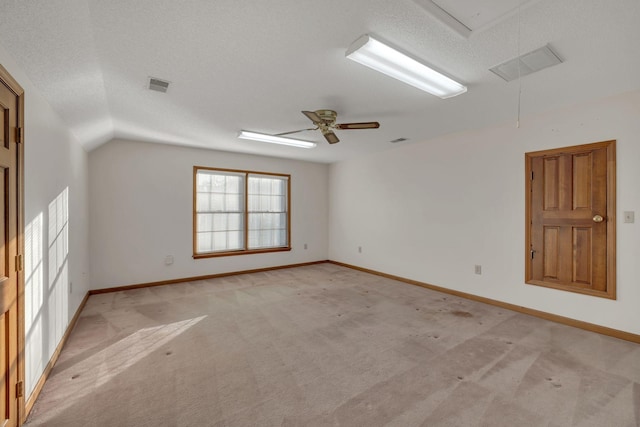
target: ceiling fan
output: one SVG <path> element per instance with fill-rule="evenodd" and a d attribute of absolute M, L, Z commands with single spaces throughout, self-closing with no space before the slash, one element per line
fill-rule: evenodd
<path fill-rule="evenodd" d="M 277 136 L 281 136 L 311 130 L 320 130 L 325 138 L 330 144 L 334 144 L 340 141 L 334 132 L 334 130 L 364 129 L 370 129 L 379 128 L 380 124 L 377 122 L 341 123 L 336 123 L 337 113 L 332 110 L 317 110 L 315 111 L 301 111 L 305 116 L 311 120 L 316 127 L 277 134 Z"/>

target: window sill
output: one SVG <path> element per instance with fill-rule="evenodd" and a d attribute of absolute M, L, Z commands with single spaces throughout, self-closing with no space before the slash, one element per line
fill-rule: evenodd
<path fill-rule="evenodd" d="M 256 249 L 252 250 L 243 250 L 224 252 L 205 253 L 199 254 L 194 254 L 192 258 L 196 259 L 209 258 L 230 256 L 241 255 L 257 254 L 277 252 L 282 252 L 291 251 L 292 247 L 281 247 L 277 248 Z"/>

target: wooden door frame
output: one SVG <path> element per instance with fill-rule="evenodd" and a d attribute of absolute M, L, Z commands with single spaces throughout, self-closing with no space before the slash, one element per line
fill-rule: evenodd
<path fill-rule="evenodd" d="M 525 153 L 525 180 L 526 184 L 525 201 L 525 283 L 611 299 L 616 299 L 616 140 L 608 140 L 599 142 Z M 607 219 L 607 247 L 606 272 L 607 288 L 606 292 L 583 289 L 561 284 L 539 283 L 531 283 L 532 269 L 530 256 L 531 242 L 531 207 L 532 185 L 531 175 L 533 158 L 540 157 L 555 156 L 563 154 L 586 152 L 605 147 L 607 156 L 607 181 L 606 185 Z"/>
<path fill-rule="evenodd" d="M 17 363 L 18 383 L 22 382 L 22 396 L 17 398 L 18 416 L 17 425 L 21 426 L 25 421 L 25 395 L 26 391 L 24 387 L 25 381 L 25 323 L 24 300 L 25 291 L 24 270 L 24 168 L 24 90 L 0 63 L 0 81 L 10 89 L 18 97 L 17 116 L 17 128 L 21 130 L 16 131 L 16 146 L 17 160 L 16 165 L 18 169 L 16 174 L 17 180 L 17 195 L 17 254 L 22 260 L 23 265 L 18 268 L 17 313 Z"/>

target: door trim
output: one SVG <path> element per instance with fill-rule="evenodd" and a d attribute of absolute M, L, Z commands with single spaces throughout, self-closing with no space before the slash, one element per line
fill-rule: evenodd
<path fill-rule="evenodd" d="M 526 185 L 525 200 L 525 283 L 551 288 L 611 299 L 616 299 L 616 140 L 610 140 L 593 143 L 525 153 L 525 181 Z M 606 185 L 607 221 L 607 247 L 606 272 L 607 287 L 605 291 L 578 288 L 572 286 L 532 280 L 532 268 L 530 255 L 531 243 L 531 232 L 530 227 L 532 220 L 531 216 L 532 174 L 532 158 L 555 156 L 563 154 L 586 152 L 605 147 L 607 158 L 607 181 Z"/>
<path fill-rule="evenodd" d="M 17 123 L 19 128 L 22 129 L 16 151 L 18 158 L 16 164 L 18 169 L 17 174 L 17 253 L 24 259 L 24 141 L 24 90 L 0 63 L 0 81 L 10 89 L 18 97 L 17 116 Z M 17 344 L 18 356 L 17 360 L 18 382 L 22 382 L 23 386 L 23 395 L 18 398 L 18 416 L 17 425 L 20 426 L 25 422 L 25 398 L 26 390 L 24 389 L 25 379 L 25 323 L 24 300 L 24 267 L 18 273 L 17 312 Z"/>

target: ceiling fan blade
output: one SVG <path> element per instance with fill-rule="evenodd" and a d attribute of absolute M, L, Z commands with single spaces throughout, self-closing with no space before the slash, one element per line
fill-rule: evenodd
<path fill-rule="evenodd" d="M 320 125 L 318 124 L 322 124 L 326 123 L 323 120 L 317 113 L 309 111 L 302 111 L 303 114 L 308 118 L 315 124 Z"/>
<path fill-rule="evenodd" d="M 325 138 L 330 144 L 334 144 L 340 141 L 334 132 L 330 131 L 324 133 L 323 134 Z"/>
<path fill-rule="evenodd" d="M 307 131 L 315 130 L 318 128 L 307 128 L 309 129 L 304 129 L 287 132 L 286 132 L 275 134 L 275 136 L 282 136 L 291 134 L 296 133 Z"/>
<path fill-rule="evenodd" d="M 379 128 L 380 124 L 377 122 L 362 122 L 360 123 L 348 123 L 336 124 L 334 128 L 344 130 L 353 129 L 368 129 Z"/>

